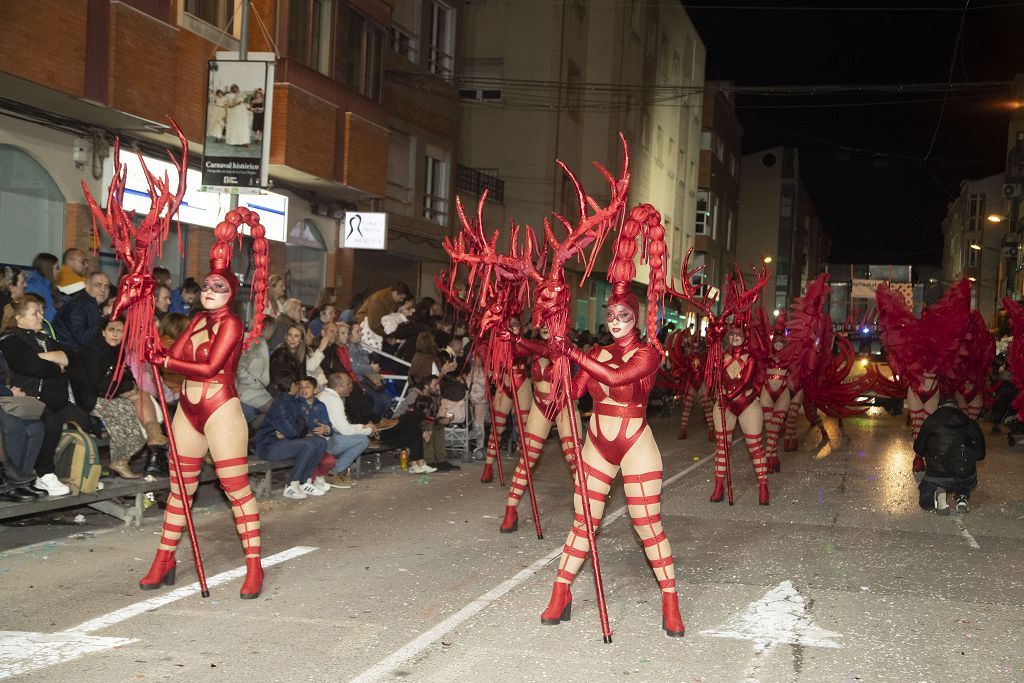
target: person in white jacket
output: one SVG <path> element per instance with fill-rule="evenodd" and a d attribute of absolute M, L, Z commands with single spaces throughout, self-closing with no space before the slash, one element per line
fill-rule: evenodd
<path fill-rule="evenodd" d="M 379 434 L 376 426 L 369 424 L 351 424 L 345 412 L 344 399 L 351 394 L 353 387 L 351 377 L 342 373 L 333 373 L 328 379 L 327 386 L 320 390 L 318 398 L 326 407 L 334 433 L 328 439 L 328 451 L 336 456 L 336 463 L 326 477 L 327 482 L 333 486 L 341 488 L 349 488 L 355 484 L 347 471 L 360 455 L 366 450 L 370 438 L 377 438 Z"/>

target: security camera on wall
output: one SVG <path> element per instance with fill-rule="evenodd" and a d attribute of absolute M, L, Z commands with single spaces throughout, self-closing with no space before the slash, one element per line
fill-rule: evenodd
<path fill-rule="evenodd" d="M 77 168 L 83 168 L 88 161 L 89 155 L 89 143 L 87 139 L 80 137 L 73 138 L 72 153 L 72 160 Z"/>

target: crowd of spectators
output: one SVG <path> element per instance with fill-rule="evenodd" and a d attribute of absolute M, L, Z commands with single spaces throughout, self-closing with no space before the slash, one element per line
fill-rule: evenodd
<path fill-rule="evenodd" d="M 463 356 L 465 330 L 446 319 L 444 305 L 428 296 L 416 301 L 402 281 L 342 306 L 333 288 L 325 288 L 308 311 L 297 298 L 288 298 L 285 279 L 273 275 L 267 309 L 263 311 L 263 333 L 240 357 L 236 380 L 240 402 L 251 431 L 250 452 L 263 460 L 289 460 L 293 467 L 283 495 L 291 500 L 323 495 L 331 489 L 355 486 L 350 469 L 368 448 L 406 451 L 409 473 L 422 474 L 459 469 L 449 458 L 444 429 L 454 422 L 475 421 L 480 440 L 486 411 L 479 409 L 487 378 Z M 167 441 L 157 400 L 158 386 L 149 365 L 121 351 L 124 322 L 109 317 L 115 285 L 81 250 L 69 249 L 60 260 L 51 254 L 38 254 L 29 270 L 5 265 L 0 273 L 0 381 L 0 499 L 23 500 L 71 493 L 55 472 L 56 451 L 64 423 L 73 423 L 109 445 L 109 472 L 128 479 L 167 474 Z M 190 276 L 176 288 L 165 268 L 154 270 L 153 304 L 158 333 L 168 348 L 185 331 L 198 300 L 199 284 Z M 163 372 L 164 399 L 173 412 L 183 379 L 171 372 Z M 471 410 L 467 406 L 473 376 L 477 381 Z"/>

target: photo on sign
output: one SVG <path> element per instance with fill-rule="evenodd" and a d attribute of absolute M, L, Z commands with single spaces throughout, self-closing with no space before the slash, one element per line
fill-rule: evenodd
<path fill-rule="evenodd" d="M 206 124 L 204 139 L 203 185 L 210 187 L 259 187 L 265 184 L 265 158 L 264 149 L 269 143 L 272 77 L 272 67 L 263 61 L 209 61 Z"/>

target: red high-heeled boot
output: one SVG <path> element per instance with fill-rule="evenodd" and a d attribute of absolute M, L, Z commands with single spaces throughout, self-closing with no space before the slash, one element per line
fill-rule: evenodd
<path fill-rule="evenodd" d="M 240 590 L 240 599 L 255 599 L 259 597 L 262 589 L 263 573 L 261 562 L 259 556 L 246 556 L 246 577 Z"/>
<path fill-rule="evenodd" d="M 154 590 L 166 585 L 167 586 L 173 585 L 175 581 L 176 567 L 176 561 L 174 555 L 174 551 L 161 549 L 158 549 L 154 560 L 149 571 L 139 582 L 139 586 L 141 590 Z"/>
<path fill-rule="evenodd" d="M 724 478 L 718 478 L 716 477 L 713 491 L 710 497 L 710 502 L 720 502 L 724 499 L 725 491 L 725 482 Z"/>
<path fill-rule="evenodd" d="M 767 467 L 769 473 L 777 473 L 781 471 L 781 467 L 780 458 L 775 455 L 767 457 Z"/>
<path fill-rule="evenodd" d="M 685 627 L 682 621 L 678 604 L 678 593 L 663 591 L 662 597 L 663 622 L 662 626 L 666 633 L 670 637 L 683 637 L 685 633 Z"/>
<path fill-rule="evenodd" d="M 759 481 L 758 504 L 764 506 L 769 505 L 770 500 L 769 495 L 768 484 L 766 480 Z"/>
<path fill-rule="evenodd" d="M 484 465 L 484 467 L 480 481 L 483 483 L 490 483 L 493 479 L 493 465 L 488 463 Z"/>
<path fill-rule="evenodd" d="M 518 515 L 516 506 L 508 505 L 507 504 L 505 516 L 499 528 L 500 533 L 510 533 L 515 532 L 518 528 Z"/>
<path fill-rule="evenodd" d="M 913 460 L 912 471 L 915 472 L 920 472 L 925 471 L 926 468 L 924 459 L 920 456 L 915 456 Z"/>
<path fill-rule="evenodd" d="M 561 582 L 555 582 L 553 588 L 552 594 L 547 608 L 541 615 L 541 623 L 545 625 L 556 625 L 563 621 L 569 621 L 571 617 L 571 610 L 572 598 L 569 584 Z"/>

